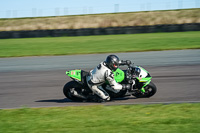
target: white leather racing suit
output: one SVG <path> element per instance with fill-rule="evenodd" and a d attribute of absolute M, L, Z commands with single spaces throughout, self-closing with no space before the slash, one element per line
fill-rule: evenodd
<path fill-rule="evenodd" d="M 110 86 L 106 86 L 106 89 L 110 90 L 116 93 L 120 91 L 122 89 L 122 85 L 117 83 L 114 78 L 114 75 L 112 71 L 107 67 L 105 62 L 101 62 L 96 68 L 90 71 L 90 74 L 91 75 L 87 76 L 87 83 L 91 90 L 96 94 L 103 99 L 108 100 L 110 99 L 109 94 L 103 89 L 101 85 L 106 82 L 106 80 L 109 82 Z"/>

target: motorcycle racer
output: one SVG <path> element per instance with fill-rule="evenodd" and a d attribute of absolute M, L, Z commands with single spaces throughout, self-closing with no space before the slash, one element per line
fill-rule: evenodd
<path fill-rule="evenodd" d="M 94 93 L 100 97 L 102 101 L 109 101 L 110 99 L 110 97 L 108 93 L 103 89 L 102 84 L 106 82 L 107 80 L 109 83 L 110 84 L 106 86 L 106 90 L 107 89 L 115 93 L 119 92 L 119 91 L 128 87 L 130 87 L 126 85 L 122 85 L 118 83 L 115 81 L 113 71 L 118 70 L 116 69 L 120 66 L 118 65 L 129 65 L 132 63 L 129 61 L 120 61 L 118 57 L 115 55 L 109 55 L 104 62 L 101 62 L 97 67 L 90 71 L 90 73 L 87 77 L 86 79 L 89 87 L 93 92 Z"/>

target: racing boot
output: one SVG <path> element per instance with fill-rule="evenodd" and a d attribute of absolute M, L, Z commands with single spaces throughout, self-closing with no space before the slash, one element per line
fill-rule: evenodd
<path fill-rule="evenodd" d="M 100 99 L 96 102 L 102 103 L 109 102 L 110 100 L 111 102 L 110 97 L 109 97 L 105 99 L 99 98 Z"/>

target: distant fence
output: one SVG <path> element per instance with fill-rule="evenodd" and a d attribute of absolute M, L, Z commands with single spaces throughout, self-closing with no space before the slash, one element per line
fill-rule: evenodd
<path fill-rule="evenodd" d="M 186 24 L 178 24 L 162 25 L 142 26 L 134 26 L 120 27 L 116 27 L 98 28 L 94 28 L 74 29 L 65 29 L 47 30 L 43 30 L 23 31 L 4 31 L 0 32 L 0 39 L 17 38 L 24 38 L 43 37 L 52 37 L 71 36 L 80 36 L 99 35 L 106 35 L 123 34 L 127 34 L 146 33 L 167 32 L 172 32 L 191 31 L 200 31 L 200 23 L 188 23 Z"/>

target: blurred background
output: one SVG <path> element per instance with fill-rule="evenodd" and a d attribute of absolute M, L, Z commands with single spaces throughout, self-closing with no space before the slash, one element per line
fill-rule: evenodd
<path fill-rule="evenodd" d="M 41 1 L 37 0 L 33 1 L 21 0 L 16 1 L 9 0 L 1 2 L 0 8 L 0 38 L 21 38 L 32 37 L 65 36 L 99 35 L 118 34 L 146 33 L 155 32 L 165 32 L 190 31 L 199 30 L 200 16 L 200 0 L 139 0 L 141 1 L 133 0 L 111 0 L 107 1 L 103 0 L 102 1 L 80 0 L 58 0 L 60 1 L 52 0 L 45 0 Z M 122 27 L 145 26 L 154 26 L 157 25 L 165 25 L 164 27 L 147 27 L 130 29 L 100 29 L 105 28 L 113 27 L 118 28 Z M 65 29 L 85 29 L 83 30 L 67 31 Z M 172 26 L 166 28 L 166 25 L 172 25 Z M 17 32 L 15 31 L 27 31 L 25 32 Z M 179 26 L 175 25 L 177 24 L 182 24 Z M 87 29 L 89 28 L 93 28 L 93 30 Z M 184 24 L 190 24 L 188 25 L 182 25 Z M 52 31 L 46 31 L 48 30 L 54 30 Z M 5 32 L 7 31 L 13 31 L 11 32 Z"/>
<path fill-rule="evenodd" d="M 184 9 L 193 8 L 199 8 L 200 6 L 200 0 L 139 0 L 141 1 L 133 0 L 114 0 L 104 1 L 106 0 L 99 1 L 83 0 L 85 1 L 79 0 L 58 0 L 60 1 L 52 0 L 41 0 L 43 1 L 36 0 L 33 2 L 29 0 L 20 0 L 16 1 L 10 0 L 6 0 L 8 1 L 2 1 L 0 7 L 0 18 L 11 18 L 32 17 L 39 17 L 54 16 L 75 15 L 95 14 L 108 13 L 129 12 L 147 11 L 164 10 Z"/>

